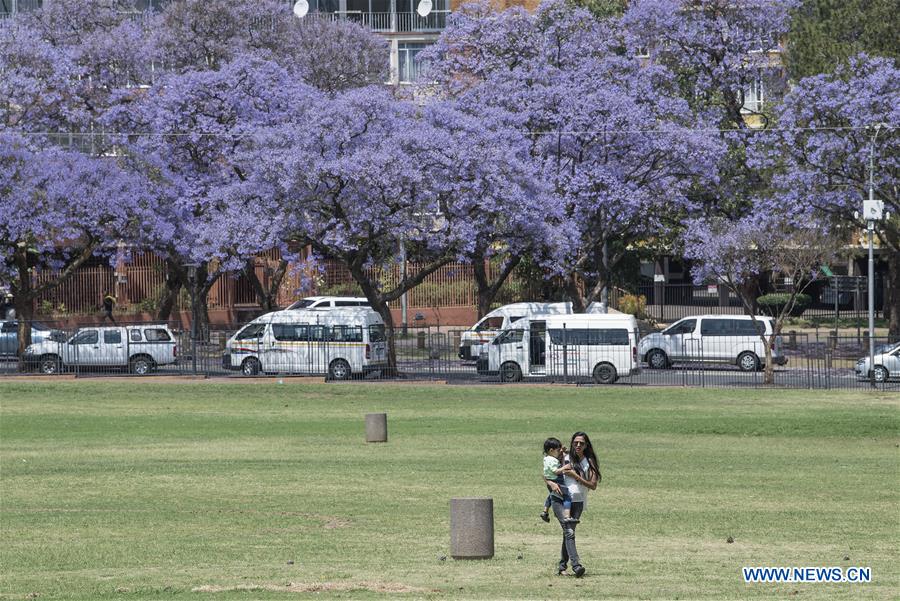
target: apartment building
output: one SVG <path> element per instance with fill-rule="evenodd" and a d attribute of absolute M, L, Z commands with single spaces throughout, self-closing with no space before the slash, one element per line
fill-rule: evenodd
<path fill-rule="evenodd" d="M 306 18 L 321 18 L 350 21 L 361 25 L 386 38 L 390 44 L 391 84 L 408 84 L 417 82 L 423 70 L 416 57 L 421 50 L 434 42 L 445 27 L 450 10 L 450 0 L 431 0 L 431 10 L 423 17 L 417 11 L 422 0 L 308 0 L 308 13 Z M 0 20 L 22 11 L 34 10 L 50 4 L 54 0 L 0 0 Z M 135 12 L 161 9 L 172 0 L 133 0 Z M 292 7 L 297 0 L 279 0 Z"/>

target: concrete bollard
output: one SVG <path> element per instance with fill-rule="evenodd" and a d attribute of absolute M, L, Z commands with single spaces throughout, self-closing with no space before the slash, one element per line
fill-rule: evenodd
<path fill-rule="evenodd" d="M 797 332 L 794 330 L 790 330 L 788 333 L 789 337 L 788 346 L 792 350 L 797 348 Z"/>
<path fill-rule="evenodd" d="M 493 498 L 455 498 L 450 500 L 450 520 L 451 556 L 455 559 L 488 559 L 494 556 Z"/>
<path fill-rule="evenodd" d="M 426 340 L 427 342 L 426 332 L 420 330 L 417 334 L 417 346 L 416 344 L 417 349 L 426 349 Z"/>
<path fill-rule="evenodd" d="M 387 419 L 385 413 L 373 413 L 365 415 L 365 420 L 366 442 L 387 442 Z"/>

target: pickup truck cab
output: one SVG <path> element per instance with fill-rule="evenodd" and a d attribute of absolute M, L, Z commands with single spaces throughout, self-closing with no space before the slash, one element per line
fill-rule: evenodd
<path fill-rule="evenodd" d="M 174 364 L 177 360 L 177 347 L 174 335 L 165 324 L 142 324 L 130 326 L 90 327 L 80 328 L 70 337 L 62 341 L 45 340 L 26 347 L 23 360 L 45 374 L 54 374 L 75 366 L 87 368 L 126 368 L 132 373 L 143 375 L 149 374 L 161 365 Z"/>

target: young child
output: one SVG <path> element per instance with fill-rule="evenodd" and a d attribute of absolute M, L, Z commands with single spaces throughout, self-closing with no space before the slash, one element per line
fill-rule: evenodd
<path fill-rule="evenodd" d="M 559 485 L 559 493 L 554 493 L 548 483 L 547 487 L 550 492 L 546 499 L 540 516 L 543 521 L 549 522 L 549 509 L 551 505 L 551 497 L 562 499 L 564 511 L 564 523 L 579 523 L 578 519 L 572 518 L 570 514 L 572 501 L 564 482 L 562 462 L 565 450 L 558 439 L 552 437 L 544 441 L 543 476 L 546 482 L 553 481 Z"/>

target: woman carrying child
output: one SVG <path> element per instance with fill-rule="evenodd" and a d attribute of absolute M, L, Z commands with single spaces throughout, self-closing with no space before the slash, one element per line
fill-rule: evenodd
<path fill-rule="evenodd" d="M 580 562 L 575 543 L 575 530 L 577 523 L 571 520 L 579 520 L 586 504 L 588 490 L 595 490 L 601 478 L 597 457 L 587 434 L 579 431 L 573 434 L 569 448 L 568 458 L 571 462 L 567 464 L 564 456 L 562 472 L 564 477 L 564 484 L 571 498 L 571 506 L 568 520 L 561 496 L 551 496 L 551 507 L 563 531 L 563 539 L 557 573 L 561 575 L 565 573 L 569 562 L 576 577 L 582 577 L 586 571 Z M 552 492 L 560 493 L 560 486 L 551 480 L 546 482 Z"/>

